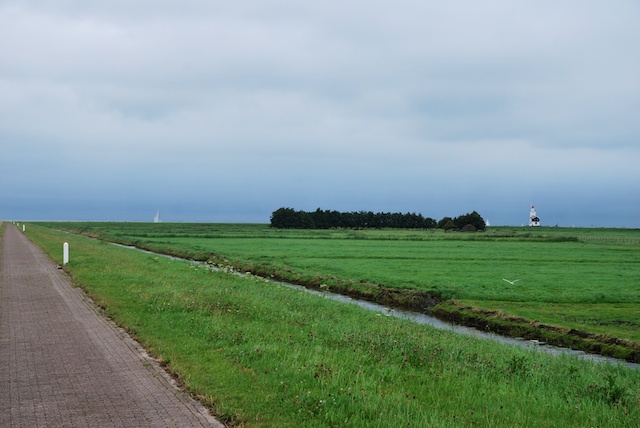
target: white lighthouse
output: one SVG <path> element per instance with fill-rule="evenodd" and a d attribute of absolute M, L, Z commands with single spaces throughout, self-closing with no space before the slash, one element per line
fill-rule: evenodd
<path fill-rule="evenodd" d="M 532 205 L 531 208 L 530 213 L 530 217 L 529 226 L 532 227 L 539 227 L 540 225 L 540 220 L 536 213 L 534 205 Z"/>

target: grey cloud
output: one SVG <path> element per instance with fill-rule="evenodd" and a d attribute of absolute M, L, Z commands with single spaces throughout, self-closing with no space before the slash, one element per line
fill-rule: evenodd
<path fill-rule="evenodd" d="M 0 139 L 29 149 L 30 158 L 11 151 L 1 159 L 0 193 L 11 199 L 8 182 L 23 181 L 36 196 L 43 174 L 85 178 L 86 188 L 79 184 L 68 191 L 68 198 L 94 200 L 94 217 L 101 213 L 100 195 L 123 211 L 135 199 L 137 217 L 146 204 L 158 205 L 162 196 L 186 218 L 190 203 L 197 217 L 215 216 L 222 208 L 194 189 L 203 183 L 219 190 L 228 217 L 256 216 L 264 221 L 280 201 L 306 209 L 324 208 L 420 211 L 422 206 L 453 216 L 455 210 L 500 207 L 532 203 L 534 196 L 560 206 L 565 193 L 596 201 L 584 188 L 606 193 L 612 207 L 626 207 L 627 214 L 639 211 L 626 195 L 638 194 L 639 102 L 640 49 L 639 6 L 630 0 L 607 5 L 595 1 L 529 2 L 421 2 L 405 0 L 396 3 L 351 1 L 304 4 L 292 1 L 224 3 L 200 1 L 79 2 L 69 1 L 6 1 L 0 4 Z M 620 215 L 613 211 L 599 214 L 601 223 L 621 224 Z M 585 216 L 578 210 L 565 216 Z"/>

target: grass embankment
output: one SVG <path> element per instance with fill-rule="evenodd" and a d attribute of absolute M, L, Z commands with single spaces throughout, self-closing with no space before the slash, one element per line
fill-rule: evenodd
<path fill-rule="evenodd" d="M 640 419 L 640 372 L 620 366 L 600 365 L 567 357 L 557 357 L 465 337 L 381 315 L 260 280 L 213 272 L 201 266 L 147 254 L 32 225 L 26 233 L 60 263 L 63 240 L 71 244 L 71 262 L 64 268 L 116 322 L 125 327 L 175 374 L 225 422 L 235 426 L 356 427 L 422 426 L 439 427 L 467 425 L 518 427 L 543 426 L 581 426 L 635 427 Z"/>
<path fill-rule="evenodd" d="M 381 303 L 419 311 L 430 311 L 438 302 L 446 301 L 434 310 L 438 316 L 506 334 L 531 338 L 638 362 L 640 357 L 640 292 L 637 266 L 640 259 L 640 231 L 614 229 L 500 228 L 477 234 L 444 233 L 440 231 L 374 230 L 278 230 L 262 225 L 105 223 L 66 223 L 53 225 L 108 240 L 134 245 L 155 251 L 198 260 L 207 260 L 264 276 L 317 288 L 323 283 L 333 291 Z M 516 284 L 510 285 L 501 278 L 520 279 Z"/>
<path fill-rule="evenodd" d="M 605 334 L 598 334 L 555 325 L 536 322 L 530 319 L 509 315 L 501 310 L 490 310 L 466 305 L 456 301 L 446 301 L 436 306 L 432 312 L 438 317 L 455 323 L 514 337 L 520 337 L 532 340 L 537 340 L 572 349 L 577 349 L 592 353 L 614 357 L 632 362 L 640 362 L 640 344 L 629 340 L 621 339 Z M 636 311 L 638 306 L 634 305 Z"/>

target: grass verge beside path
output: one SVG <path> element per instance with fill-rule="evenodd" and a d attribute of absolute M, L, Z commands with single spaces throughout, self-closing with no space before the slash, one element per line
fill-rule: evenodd
<path fill-rule="evenodd" d="M 335 426 L 364 427 L 415 426 L 445 427 L 475 424 L 495 427 L 578 426 L 635 427 L 640 419 L 640 372 L 620 366 L 604 365 L 538 353 L 461 336 L 385 316 L 259 280 L 210 271 L 206 267 L 129 250 L 79 236 L 71 235 L 32 225 L 26 233 L 53 258 L 61 263 L 63 241 L 70 242 L 71 261 L 65 268 L 106 313 L 135 336 L 152 354 L 159 358 L 195 394 L 229 425 L 252 427 L 326 427 Z"/>

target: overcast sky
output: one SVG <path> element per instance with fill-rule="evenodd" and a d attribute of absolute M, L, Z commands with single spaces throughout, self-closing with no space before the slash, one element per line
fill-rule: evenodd
<path fill-rule="evenodd" d="M 209 0 L 34 0 L 0 1 L 0 220 L 20 219 L 150 221 L 159 208 L 163 221 L 268 222 L 272 212 L 281 207 L 309 210 L 416 212 L 437 219 L 477 211 L 494 226 L 527 224 L 531 204 L 535 204 L 542 225 L 640 227 L 640 4 L 637 0 L 511 1 L 350 0 L 311 2 L 297 0 L 224 2 Z"/>

